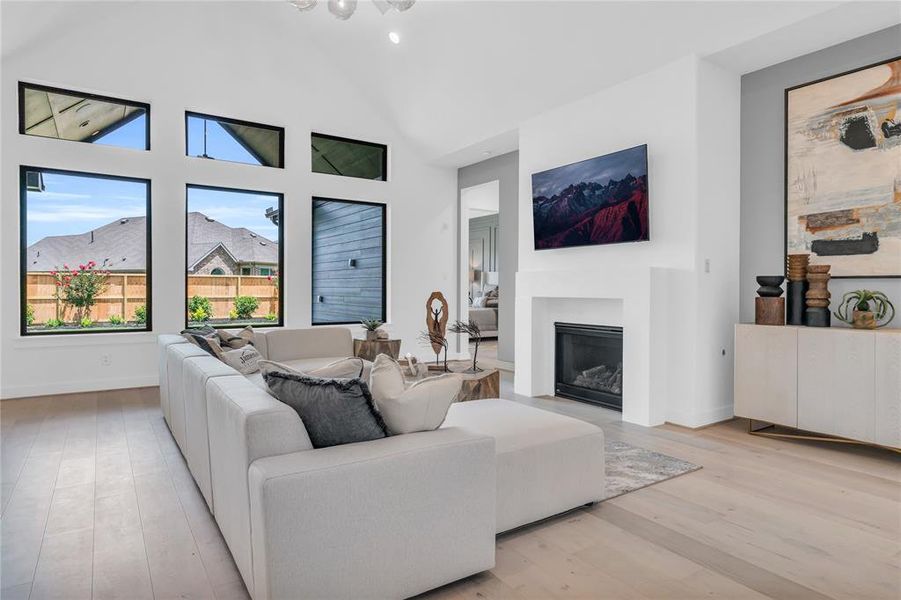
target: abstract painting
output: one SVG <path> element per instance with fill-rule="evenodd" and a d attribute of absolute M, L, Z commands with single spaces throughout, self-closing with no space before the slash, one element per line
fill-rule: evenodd
<path fill-rule="evenodd" d="M 633 148 L 532 174 L 534 241 L 536 250 L 649 240 L 647 145 L 641 145 Z"/>
<path fill-rule="evenodd" d="M 786 218 L 786 253 L 811 253 L 810 264 L 830 264 L 833 277 L 901 277 L 901 111 L 901 57 L 884 62 L 786 90 L 785 184 Z"/>

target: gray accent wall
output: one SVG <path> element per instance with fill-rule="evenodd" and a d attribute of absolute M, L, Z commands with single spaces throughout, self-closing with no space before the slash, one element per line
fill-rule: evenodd
<path fill-rule="evenodd" d="M 894 26 L 871 34 L 744 75 L 741 82 L 741 223 L 740 256 L 740 321 L 754 322 L 755 275 L 784 273 L 784 89 L 889 59 L 901 54 L 901 26 Z M 834 311 L 836 302 L 846 291 L 863 288 L 883 290 L 901 309 L 901 278 L 876 278 L 872 279 L 840 279 L 830 281 Z M 901 316 L 890 325 L 901 328 Z M 842 324 L 833 318 L 833 326 Z"/>
<path fill-rule="evenodd" d="M 386 319 L 384 301 L 384 231 L 385 207 L 381 205 L 315 198 L 313 202 L 312 251 L 312 324 L 343 323 L 357 323 L 363 319 Z"/>
<path fill-rule="evenodd" d="M 498 336 L 498 360 L 514 363 L 515 297 L 515 279 L 518 268 L 518 207 L 519 185 L 519 152 L 515 151 L 458 169 L 458 212 L 459 210 L 459 190 L 492 181 L 499 180 L 499 220 L 497 240 L 497 258 L 499 283 Z M 459 268 L 467 268 L 467 265 L 459 265 Z"/>

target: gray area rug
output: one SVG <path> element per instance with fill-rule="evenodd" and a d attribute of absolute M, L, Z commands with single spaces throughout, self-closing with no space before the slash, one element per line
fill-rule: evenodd
<path fill-rule="evenodd" d="M 605 500 L 612 498 L 700 469 L 701 466 L 666 455 L 618 441 L 605 441 L 606 479 Z"/>

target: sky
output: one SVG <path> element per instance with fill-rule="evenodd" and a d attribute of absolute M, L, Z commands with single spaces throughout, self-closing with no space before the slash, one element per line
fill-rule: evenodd
<path fill-rule="evenodd" d="M 48 236 L 79 234 L 92 230 L 124 217 L 146 216 L 146 189 L 145 183 L 67 174 L 44 173 L 45 192 L 27 192 L 27 244 L 30 245 Z M 245 227 L 274 241 L 278 241 L 278 229 L 265 215 L 266 208 L 278 206 L 277 196 L 270 195 L 232 192 L 191 188 L 188 194 L 188 211 L 198 211 L 231 227 Z M 207 152 L 218 159 L 256 164 L 260 163 L 215 122 L 208 122 Z M 96 143 L 143 150 L 145 146 L 145 117 L 141 116 L 92 142 Z M 189 122 L 189 150 L 193 151 L 199 143 L 198 154 L 202 152 L 203 119 L 190 117 Z"/>
<path fill-rule="evenodd" d="M 265 212 L 268 207 L 278 208 L 278 197 L 270 194 L 259 194 L 199 188 L 188 188 L 188 212 L 200 212 L 209 217 L 231 227 L 244 227 L 273 241 L 279 242 L 278 227 L 265 217 Z"/>
<path fill-rule="evenodd" d="M 206 154 L 214 159 L 258 165 L 262 163 L 246 150 L 224 129 L 215 121 L 192 116 L 189 116 L 187 124 L 188 130 L 188 156 L 202 156 L 204 152 L 204 140 L 203 135 L 204 121 L 207 125 Z"/>
<path fill-rule="evenodd" d="M 619 180 L 631 173 L 635 177 L 647 174 L 646 144 L 629 149 L 559 167 L 532 175 L 533 198 L 540 196 L 552 197 L 570 185 L 585 182 L 594 182 L 604 185 L 611 180 Z"/>
<path fill-rule="evenodd" d="M 146 216 L 146 184 L 142 182 L 127 181 L 66 174 L 44 173 L 43 179 L 45 188 L 44 192 L 27 191 L 27 244 L 32 244 L 47 236 L 78 234 L 92 230 L 124 217 L 135 217 Z"/>

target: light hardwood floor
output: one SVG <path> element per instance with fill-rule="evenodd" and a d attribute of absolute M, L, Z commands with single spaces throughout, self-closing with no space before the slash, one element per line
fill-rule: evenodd
<path fill-rule="evenodd" d="M 482 598 L 836 598 L 901 598 L 901 461 L 897 455 L 873 449 L 752 437 L 745 432 L 745 422 L 735 421 L 696 431 L 669 426 L 649 429 L 622 423 L 616 413 L 566 400 L 515 398 L 520 401 L 601 424 L 609 439 L 622 440 L 704 465 L 702 470 L 499 537 L 496 568 L 424 595 L 435 599 Z M 212 519 L 160 414 L 156 388 L 3 401 L 0 405 L 2 436 L 2 539 L 0 577 L 3 598 L 247 598 L 246 590 Z M 504 374 L 502 395 L 512 397 L 509 374 Z"/>

